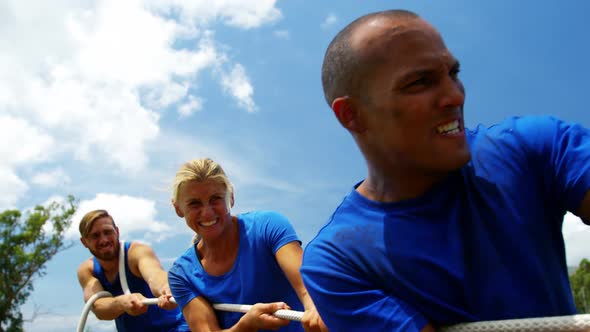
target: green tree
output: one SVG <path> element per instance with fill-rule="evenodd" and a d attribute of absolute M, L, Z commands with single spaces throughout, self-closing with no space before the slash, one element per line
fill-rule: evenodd
<path fill-rule="evenodd" d="M 23 218 L 21 212 L 17 210 L 6 210 L 0 214 L 0 332 L 23 332 L 23 318 L 19 308 L 26 300 L 32 291 L 34 277 L 42 277 L 45 273 L 45 265 L 55 254 L 73 245 L 64 243 L 63 235 L 71 223 L 71 218 L 77 208 L 73 197 L 69 196 L 65 202 L 60 203 L 54 202 L 47 206 L 37 206 Z"/>
<path fill-rule="evenodd" d="M 579 313 L 590 313 L 590 263 L 587 259 L 583 259 L 580 264 L 575 273 L 570 276 L 570 281 L 575 303 Z"/>

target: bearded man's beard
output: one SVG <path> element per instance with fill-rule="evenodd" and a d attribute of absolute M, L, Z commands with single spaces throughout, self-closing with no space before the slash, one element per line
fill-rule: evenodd
<path fill-rule="evenodd" d="M 112 246 L 113 250 L 105 252 L 99 252 L 92 250 L 90 250 L 91 253 L 100 260 L 109 261 L 115 260 L 118 256 L 119 255 L 120 245 L 118 241 L 115 241 L 114 245 Z"/>

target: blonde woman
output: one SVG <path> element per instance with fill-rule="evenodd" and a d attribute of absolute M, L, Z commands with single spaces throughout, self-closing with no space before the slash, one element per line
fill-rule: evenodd
<path fill-rule="evenodd" d="M 220 165 L 209 158 L 188 161 L 178 171 L 174 182 L 172 203 L 178 216 L 185 219 L 186 223 L 198 236 L 194 245 L 176 260 L 169 272 L 169 281 L 173 295 L 179 304 L 192 331 L 255 331 L 268 330 L 291 331 L 327 331 L 304 286 L 299 272 L 302 256 L 301 244 L 290 222 L 276 211 L 257 211 L 233 216 L 230 211 L 234 204 L 233 187 Z M 251 310 L 245 314 L 228 312 L 215 312 L 211 303 L 255 304 Z M 271 314 L 278 309 L 306 310 L 302 324 L 277 318 Z"/>

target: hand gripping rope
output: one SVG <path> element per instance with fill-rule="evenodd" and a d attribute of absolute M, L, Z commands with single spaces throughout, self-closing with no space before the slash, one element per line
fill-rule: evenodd
<path fill-rule="evenodd" d="M 590 332 L 590 314 L 583 314 L 579 315 L 517 319 L 463 323 L 439 329 L 443 332 L 515 332 L 513 331 L 526 332 Z M 111 296 L 110 292 L 102 291 L 93 295 L 87 302 L 84 308 L 78 324 L 77 332 L 83 332 L 87 315 L 94 302 L 101 297 Z M 119 273 L 122 289 L 125 294 L 130 294 L 125 272 L 125 257 L 124 242 L 121 241 L 119 263 Z M 253 305 L 227 304 L 213 304 L 213 308 L 221 311 L 238 312 L 245 313 L 251 309 Z M 303 316 L 303 312 L 290 310 L 279 310 L 274 313 L 275 317 L 296 321 L 301 321 Z M 143 303 L 147 305 L 157 305 L 158 298 L 144 299 Z M 169 300 L 175 303 L 174 297 Z"/>
<path fill-rule="evenodd" d="M 119 257 L 119 275 L 121 284 L 124 294 L 131 294 L 126 278 L 125 267 L 125 257 L 124 242 L 121 242 Z M 247 313 L 252 307 L 252 305 L 230 304 L 213 304 L 214 309 L 222 311 L 236 312 Z M 303 316 L 303 312 L 288 310 L 278 310 L 273 313 L 274 316 L 284 319 L 297 321 L 301 321 Z M 155 298 L 142 300 L 142 302 L 147 305 L 157 305 L 159 299 Z M 170 302 L 176 303 L 175 298 L 170 298 Z"/>

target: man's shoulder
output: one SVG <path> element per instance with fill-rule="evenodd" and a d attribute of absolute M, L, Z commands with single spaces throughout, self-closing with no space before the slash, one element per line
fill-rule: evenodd
<path fill-rule="evenodd" d="M 518 133 L 524 135 L 532 135 L 541 134 L 547 131 L 546 128 L 553 128 L 560 123 L 563 123 L 563 121 L 551 115 L 527 115 L 523 116 L 512 116 L 505 118 L 501 121 L 491 125 L 479 124 L 473 129 L 468 131 L 469 136 L 478 137 L 483 135 L 487 136 L 502 135 L 508 133 Z"/>
<path fill-rule="evenodd" d="M 306 251 L 322 251 L 337 246 L 343 249 L 349 244 L 353 242 L 359 231 L 363 229 L 363 224 L 360 219 L 354 220 L 350 218 L 349 214 L 343 212 L 337 209 L 330 217 L 312 240 L 306 245 Z"/>
<path fill-rule="evenodd" d="M 121 245 L 120 250 L 125 250 L 125 244 L 129 242 L 129 248 L 127 253 L 128 259 L 136 259 L 141 257 L 145 257 L 146 252 L 147 253 L 152 253 L 154 252 L 151 246 L 147 244 L 140 241 L 128 241 L 124 242 L 121 242 Z"/>
<path fill-rule="evenodd" d="M 94 262 L 94 258 L 92 257 L 90 257 L 81 262 L 81 263 L 78 268 L 78 273 L 89 271 L 91 271 L 93 270 Z"/>

